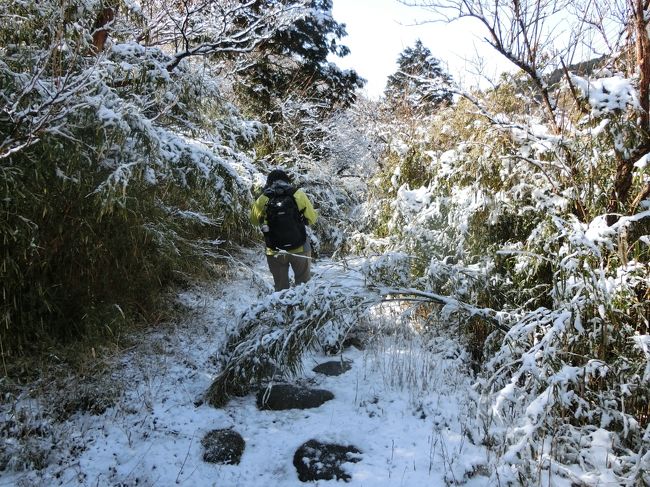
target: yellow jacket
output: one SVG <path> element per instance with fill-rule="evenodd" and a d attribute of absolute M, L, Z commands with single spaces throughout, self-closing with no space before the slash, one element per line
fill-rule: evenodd
<path fill-rule="evenodd" d="M 304 192 L 299 189 L 293 195 L 299 210 L 302 212 L 307 224 L 312 225 L 316 223 L 318 216 L 310 201 Z M 269 199 L 266 195 L 262 194 L 255 202 L 251 209 L 250 220 L 254 226 L 259 226 L 266 224 L 265 209 L 267 203 Z M 299 253 L 304 251 L 304 247 L 303 246 L 289 251 L 291 253 Z M 266 255 L 273 255 L 278 252 L 268 247 L 266 249 Z"/>

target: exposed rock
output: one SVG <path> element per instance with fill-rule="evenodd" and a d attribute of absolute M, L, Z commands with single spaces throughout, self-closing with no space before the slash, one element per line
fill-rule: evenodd
<path fill-rule="evenodd" d="M 203 457 L 203 460 L 210 463 L 235 465 L 239 464 L 240 460 L 245 448 L 245 442 L 241 435 L 232 429 L 217 429 L 208 432 L 201 442 L 205 449 Z"/>
<path fill-rule="evenodd" d="M 355 447 L 350 445 L 346 446 L 335 444 L 325 444 L 312 439 L 300 446 L 294 455 L 293 463 L 297 471 L 299 479 L 303 482 L 334 479 L 339 480 L 349 481 L 351 477 L 343 468 L 343 463 L 358 463 L 361 459 L 360 454 L 362 453 Z"/>
<path fill-rule="evenodd" d="M 276 384 L 269 388 L 265 388 L 259 391 L 257 395 L 257 405 L 259 409 L 279 410 L 296 409 L 305 409 L 316 408 L 335 397 L 330 391 L 319 389 L 311 389 L 288 384 Z"/>
<path fill-rule="evenodd" d="M 337 376 L 341 375 L 351 369 L 351 361 L 344 361 L 338 360 L 336 361 L 330 361 L 320 364 L 313 368 L 313 371 L 319 373 L 329 376 Z"/>

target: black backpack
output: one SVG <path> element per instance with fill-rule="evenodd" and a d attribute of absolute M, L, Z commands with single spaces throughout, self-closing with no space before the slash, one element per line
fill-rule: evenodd
<path fill-rule="evenodd" d="M 303 246 L 306 241 L 306 229 L 303 214 L 299 209 L 294 197 L 296 190 L 293 186 L 272 191 L 268 190 L 264 193 L 270 198 L 265 207 L 266 215 L 269 231 L 265 233 L 265 237 L 266 245 L 275 250 L 291 250 Z"/>

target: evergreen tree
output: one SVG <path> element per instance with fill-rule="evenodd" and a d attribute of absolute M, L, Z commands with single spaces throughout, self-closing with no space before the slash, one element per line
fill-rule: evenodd
<path fill-rule="evenodd" d="M 355 91 L 364 85 L 365 81 L 353 70 L 343 70 L 326 59 L 331 54 L 341 57 L 349 54 L 349 49 L 338 42 L 346 35 L 345 26 L 335 21 L 332 16 L 332 0 L 312 0 L 309 13 L 296 22 L 290 27 L 279 31 L 259 47 L 246 62 L 246 67 L 239 72 L 243 79 L 240 91 L 252 107 L 260 114 L 266 113 L 269 122 L 277 122 L 281 115 L 279 105 L 288 98 L 306 100 L 318 105 L 323 116 L 336 109 L 349 107 L 356 99 Z M 261 9 L 266 8 L 269 0 L 261 0 L 257 6 Z"/>
<path fill-rule="evenodd" d="M 431 51 L 418 39 L 413 47 L 406 48 L 400 55 L 397 61 L 399 68 L 395 73 L 389 76 L 384 94 L 386 98 L 393 107 L 401 107 L 413 112 L 429 114 L 433 112 L 441 105 L 450 103 L 452 99 L 452 94 L 448 87 L 452 80 L 450 75 L 444 71 L 439 60 L 431 55 Z"/>

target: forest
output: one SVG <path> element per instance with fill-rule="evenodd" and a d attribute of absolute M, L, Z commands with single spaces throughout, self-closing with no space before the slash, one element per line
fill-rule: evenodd
<path fill-rule="evenodd" d="M 270 170 L 282 166 L 312 199 L 320 217 L 310 234 L 315 254 L 330 263 L 362 258 L 363 287 L 347 288 L 319 281 L 306 291 L 277 293 L 243 316 L 229 339 L 230 358 L 205 394 L 215 407 L 263 378 L 270 363 L 295 373 L 300 356 L 316 342 L 334 344 L 368 321 L 369 306 L 389 301 L 400 310 L 400 323 L 422 337 L 455 336 L 467 353 L 484 445 L 493 459 L 486 475 L 491 485 L 561 485 L 550 478 L 568 479 L 566 485 L 602 485 L 599 469 L 620 485 L 650 485 L 650 6 L 646 0 L 404 0 L 405 5 L 422 6 L 446 23 L 470 16 L 483 26 L 487 43 L 516 68 L 479 88 L 459 85 L 432 49 L 419 41 L 402 52 L 380 98 L 368 98 L 358 72 L 339 68 L 334 61 L 347 55 L 345 26 L 332 17 L 332 0 L 0 0 L 0 286 L 0 389 L 4 399 L 2 441 L 16 439 L 6 412 L 19 391 L 60 367 L 87 375 L 90 364 L 128 347 L 131 334 L 163 326 L 179 314 L 170 296 L 196 282 L 221 282 L 225 287 L 243 252 L 260 246 L 260 232 L 249 222 L 249 211 Z M 283 334 L 268 328 L 279 306 L 292 300 Z M 597 465 L 588 453 L 598 448 L 607 453 Z M 0 452 L 0 474 L 13 468 Z"/>

